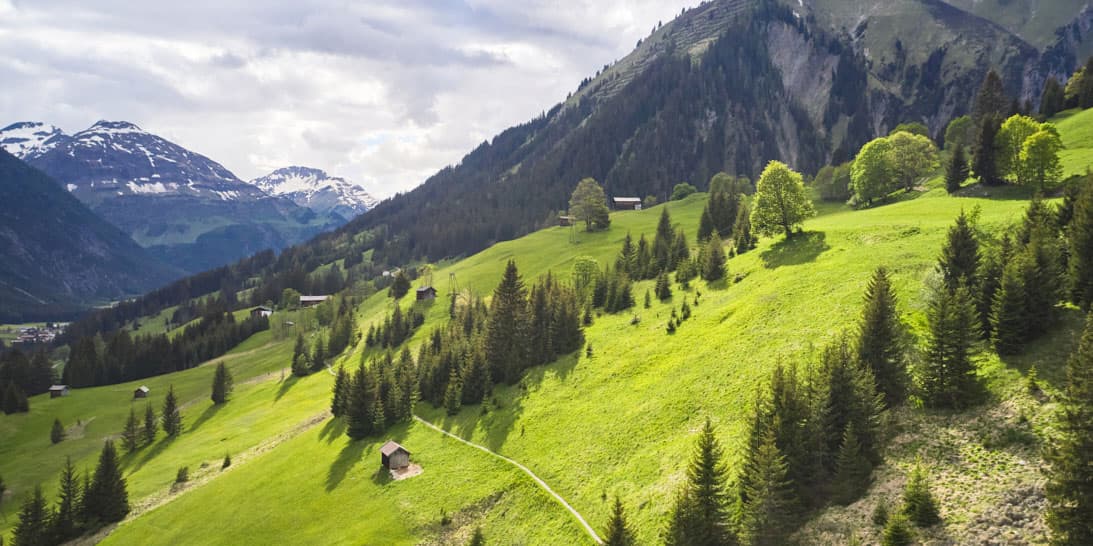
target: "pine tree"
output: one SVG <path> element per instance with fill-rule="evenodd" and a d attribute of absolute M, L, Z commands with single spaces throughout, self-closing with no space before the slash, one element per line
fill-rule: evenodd
<path fill-rule="evenodd" d="M 1048 504 L 1046 520 L 1052 532 L 1052 544 L 1066 545 L 1093 544 L 1093 467 L 1089 464 L 1093 446 L 1093 314 L 1088 319 L 1078 347 L 1069 359 L 1066 368 L 1066 381 L 1061 398 L 1057 420 L 1058 434 L 1048 445 L 1045 458 L 1049 464 L 1046 474 L 1048 479 L 1045 489 Z"/>
<path fill-rule="evenodd" d="M 895 513 L 888 518 L 882 533 L 881 546 L 912 546 L 914 538 L 914 532 L 912 528 L 910 520 L 902 513 Z"/>
<path fill-rule="evenodd" d="M 741 519 L 742 533 L 745 542 L 752 546 L 779 546 L 785 544 L 796 509 L 793 483 L 787 478 L 788 468 L 785 458 L 776 445 L 774 435 L 768 431 L 749 456 L 741 480 L 744 484 Z"/>
<path fill-rule="evenodd" d="M 666 540 L 670 546 L 711 546 L 736 544 L 735 538 L 728 526 L 727 495 L 725 488 L 725 471 L 722 448 L 716 438 L 711 421 L 707 419 L 698 442 L 694 456 L 687 473 L 687 481 L 677 500 L 674 510 L 670 517 Z"/>
<path fill-rule="evenodd" d="M 124 447 L 127 453 L 132 453 L 138 449 L 140 438 L 140 425 L 134 409 L 132 407 L 121 436 Z"/>
<path fill-rule="evenodd" d="M 972 169 L 976 177 L 982 184 L 991 186 L 1003 184 L 1004 180 L 1000 177 L 997 161 L 996 137 L 1001 126 L 1001 117 L 992 114 L 984 117 L 978 122 L 979 126 L 976 138 Z"/>
<path fill-rule="evenodd" d="M 962 210 L 955 223 L 948 231 L 947 243 L 942 252 L 938 267 L 944 278 L 946 285 L 950 291 L 955 290 L 961 284 L 969 288 L 976 285 L 976 276 L 980 258 L 978 241 L 970 224 L 968 216 Z"/>
<path fill-rule="evenodd" d="M 617 495 L 613 505 L 611 518 L 604 536 L 603 546 L 633 546 L 637 543 L 634 535 L 626 519 L 625 511 L 620 499 Z"/>
<path fill-rule="evenodd" d="M 226 402 L 233 390 L 233 378 L 223 362 L 220 362 L 215 371 L 212 386 L 211 399 L 214 404 L 222 404 Z"/>
<path fill-rule="evenodd" d="M 527 309 L 527 296 L 525 288 L 514 261 L 509 260 L 501 282 L 495 290 L 487 320 L 485 342 L 485 352 L 493 380 L 511 384 L 516 382 L 521 374 L 527 366 L 526 342 L 529 325 Z"/>
<path fill-rule="evenodd" d="M 672 296 L 672 292 L 667 272 L 661 272 L 656 279 L 654 290 L 658 299 L 662 301 L 669 300 Z"/>
<path fill-rule="evenodd" d="M 348 405 L 349 387 L 350 380 L 348 374 L 343 366 L 339 366 L 332 391 L 332 395 L 331 412 L 334 417 L 339 417 L 345 414 Z"/>
<path fill-rule="evenodd" d="M 71 458 L 67 458 L 65 467 L 62 472 L 58 489 L 58 501 L 52 524 L 54 538 L 62 543 L 79 536 L 81 531 L 80 524 L 82 518 L 80 514 L 80 483 L 79 478 L 71 462 Z"/>
<path fill-rule="evenodd" d="M 902 512 L 916 525 L 920 527 L 928 527 L 940 522 L 937 504 L 929 488 L 929 480 L 927 474 L 920 464 L 916 464 L 905 486 L 903 493 L 903 505 Z"/>
<path fill-rule="evenodd" d="M 176 436 L 181 432 L 182 424 L 181 412 L 175 395 L 173 389 L 173 385 L 170 385 L 168 392 L 165 398 L 164 407 L 161 414 L 161 423 L 164 431 L 168 437 L 172 437 Z"/>
<path fill-rule="evenodd" d="M 27 398 L 22 389 L 13 382 L 9 382 L 3 394 L 2 407 L 4 413 L 11 414 L 30 411 Z"/>
<path fill-rule="evenodd" d="M 963 183 L 970 176 L 970 171 L 963 145 L 958 143 L 953 151 L 946 169 L 945 181 L 947 190 L 950 194 L 959 191 Z"/>
<path fill-rule="evenodd" d="M 849 423 L 844 431 L 843 438 L 836 460 L 834 480 L 834 493 L 836 502 L 843 504 L 850 504 L 865 489 L 869 482 L 872 469 L 872 465 L 862 452 L 861 445 L 854 430 L 853 423 Z"/>
<path fill-rule="evenodd" d="M 1017 354 L 1025 341 L 1028 324 L 1027 302 L 1024 270 L 1027 266 L 1027 258 L 1022 254 L 1005 266 L 1000 285 L 994 296 L 991 318 L 992 332 L 991 340 L 998 354 L 1003 355 Z"/>
<path fill-rule="evenodd" d="M 295 344 L 293 356 L 291 364 L 292 373 L 297 376 L 302 377 L 310 374 L 311 369 L 308 356 L 307 345 L 302 332 L 298 334 Z"/>
<path fill-rule="evenodd" d="M 231 466 L 232 462 L 230 455 L 231 454 L 226 454 L 222 462 L 221 470 L 227 469 L 227 468 Z"/>
<path fill-rule="evenodd" d="M 327 354 L 325 350 L 326 344 L 321 336 L 316 340 L 311 358 L 311 371 L 320 371 L 325 367 Z M 392 346 L 399 344 L 397 343 L 392 343 Z"/>
<path fill-rule="evenodd" d="M 32 495 L 25 500 L 20 510 L 19 517 L 19 522 L 15 527 L 12 534 L 14 546 L 46 546 L 53 543 L 50 526 L 50 514 L 40 486 L 36 486 Z"/>
<path fill-rule="evenodd" d="M 118 465 L 117 455 L 113 442 L 108 440 L 104 445 L 89 490 L 85 493 L 92 501 L 85 504 L 90 511 L 87 515 L 89 520 L 105 524 L 120 521 L 129 513 L 130 509 L 125 480 Z"/>
<path fill-rule="evenodd" d="M 62 424 L 59 419 L 55 418 L 51 430 L 51 442 L 55 444 L 59 443 L 64 440 L 66 435 L 65 430 Z"/>
<path fill-rule="evenodd" d="M 994 69 L 990 69 L 986 75 L 977 94 L 973 110 L 973 115 L 976 120 L 981 120 L 990 116 L 1006 117 L 1010 115 L 1011 101 L 1007 96 L 1000 76 Z"/>
<path fill-rule="evenodd" d="M 373 404 L 375 396 L 376 384 L 372 370 L 366 367 L 363 362 L 358 368 L 350 384 L 349 394 L 346 414 L 347 428 L 346 432 L 349 437 L 355 440 L 364 438 L 373 433 Z"/>
<path fill-rule="evenodd" d="M 1046 82 L 1042 94 L 1039 112 L 1042 117 L 1049 118 L 1061 111 L 1065 108 L 1065 90 L 1056 77 L 1050 76 Z"/>
<path fill-rule="evenodd" d="M 858 363 L 844 337 L 824 348 L 822 356 L 819 399 L 820 405 L 820 431 L 823 436 L 822 456 L 828 469 L 834 471 L 837 456 L 843 443 L 844 433 L 847 426 L 853 425 L 856 437 L 867 460 L 875 464 L 880 462 L 880 437 L 879 424 L 884 398 L 877 393 L 871 372 Z"/>
<path fill-rule="evenodd" d="M 659 273 L 674 270 L 672 259 L 673 255 L 672 248 L 675 234 L 671 224 L 671 219 L 666 205 L 663 209 L 659 218 L 653 243 L 653 255 L 655 271 Z"/>
<path fill-rule="evenodd" d="M 922 376 L 922 389 L 926 404 L 933 407 L 963 408 L 971 404 L 978 387 L 974 365 L 971 359 L 973 339 L 977 334 L 975 311 L 966 287 L 961 286 L 952 292 L 942 287 L 933 294 L 927 312 L 928 333 L 925 360 Z"/>
<path fill-rule="evenodd" d="M 1000 289 L 1005 268 L 1012 256 L 1011 243 L 1008 233 L 1002 239 L 998 247 L 989 252 L 984 262 L 979 269 L 979 285 L 976 297 L 976 304 L 981 336 L 984 340 L 991 341 L 994 330 L 993 314 L 995 297 Z"/>
<path fill-rule="evenodd" d="M 457 415 L 460 411 L 462 398 L 462 389 L 461 380 L 454 366 L 451 370 L 444 398 L 444 404 L 447 414 L 451 416 Z"/>
<path fill-rule="evenodd" d="M 700 222 L 697 235 L 697 239 L 700 243 L 705 242 L 715 229 L 714 223 L 710 211 L 710 205 L 708 202 L 700 218 Z"/>
<path fill-rule="evenodd" d="M 714 234 L 710 238 L 707 244 L 706 259 L 703 269 L 703 279 L 710 283 L 724 278 L 726 274 L 726 258 L 720 237 Z"/>
<path fill-rule="evenodd" d="M 743 254 L 756 247 L 757 241 L 752 232 L 750 220 L 750 212 L 746 204 L 740 203 L 739 210 L 732 232 L 736 255 Z"/>
<path fill-rule="evenodd" d="M 1073 216 L 1067 230 L 1068 240 L 1068 259 L 1071 294 L 1071 300 L 1087 312 L 1093 305 L 1093 174 L 1087 176 L 1087 180 L 1073 205 Z"/>
<path fill-rule="evenodd" d="M 902 341 L 903 329 L 897 310 L 897 302 L 886 267 L 879 267 L 874 273 L 867 285 L 860 321 L 856 350 L 859 361 L 873 373 L 877 389 L 884 397 L 887 406 L 891 407 L 901 402 L 906 393 L 906 375 Z"/>
<path fill-rule="evenodd" d="M 143 434 L 144 440 L 146 444 L 150 444 L 154 442 L 158 429 L 158 422 L 153 408 L 149 402 L 146 406 L 144 421 Z"/>
<path fill-rule="evenodd" d="M 651 308 L 651 292 L 647 289 L 644 296 L 644 308 L 647 309 Z M 585 309 L 586 317 L 590 317 L 590 312 L 588 308 Z M 584 325 L 589 325 L 591 321 L 586 321 Z"/>

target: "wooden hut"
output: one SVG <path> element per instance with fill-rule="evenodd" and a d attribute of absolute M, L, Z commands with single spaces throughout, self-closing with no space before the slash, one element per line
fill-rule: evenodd
<path fill-rule="evenodd" d="M 134 390 L 133 397 L 135 399 L 143 399 L 147 398 L 148 394 L 149 394 L 150 390 L 147 386 L 142 385 Z"/>
<path fill-rule="evenodd" d="M 642 210 L 642 202 L 641 198 L 635 197 L 615 197 L 612 199 L 613 205 L 615 210 Z"/>
<path fill-rule="evenodd" d="M 428 286 L 417 288 L 416 293 L 416 300 L 419 301 L 431 300 L 435 299 L 437 295 L 437 291 L 434 287 Z"/>
<path fill-rule="evenodd" d="M 393 441 L 389 441 L 381 447 L 381 464 L 390 470 L 394 470 L 408 467 L 410 463 L 410 452 L 399 444 Z"/>
<path fill-rule="evenodd" d="M 55 398 L 67 396 L 69 395 L 69 389 L 67 385 L 52 385 L 49 389 L 50 397 Z"/>
<path fill-rule="evenodd" d="M 300 303 L 301 307 L 311 307 L 319 304 L 326 300 L 330 297 L 326 295 L 313 296 L 309 295 L 300 296 Z"/>
<path fill-rule="evenodd" d="M 265 306 L 260 306 L 254 308 L 250 310 L 250 318 L 269 317 L 274 311 L 270 308 Z"/>
<path fill-rule="evenodd" d="M 558 220 L 559 226 L 564 227 L 568 227 L 573 225 L 573 218 L 570 216 L 559 216 Z"/>

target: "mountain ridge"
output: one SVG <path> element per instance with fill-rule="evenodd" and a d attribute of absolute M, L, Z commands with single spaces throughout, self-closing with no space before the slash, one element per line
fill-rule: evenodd
<path fill-rule="evenodd" d="M 277 169 L 267 175 L 248 181 L 270 195 L 288 198 L 298 205 L 312 210 L 320 214 L 333 212 L 347 221 L 375 206 L 378 200 L 372 196 L 362 187 L 344 178 L 328 175 L 324 170 L 299 166 L 290 166 Z"/>

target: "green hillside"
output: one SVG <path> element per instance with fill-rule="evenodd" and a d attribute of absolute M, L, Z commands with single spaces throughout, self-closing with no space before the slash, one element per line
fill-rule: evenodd
<path fill-rule="evenodd" d="M 803 237 L 764 239 L 756 250 L 729 260 L 729 282 L 710 285 L 700 281 L 668 302 L 640 306 L 649 281 L 635 284 L 636 307 L 629 313 L 599 316 L 585 332 L 592 356 L 582 351 L 529 371 L 518 385 L 497 387 L 489 404 L 465 408 L 454 418 L 421 402 L 415 413 L 447 430 L 528 466 L 599 530 L 607 523 L 610 497 L 620 495 L 643 544 L 658 538 L 702 422 L 710 416 L 730 454 L 729 467 L 735 471 L 755 389 L 778 363 L 814 361 L 816 349 L 855 323 L 866 278 L 880 264 L 891 270 L 904 315 L 916 331 L 923 327 L 923 285 L 930 280 L 947 228 L 961 211 L 977 211 L 979 229 L 996 235 L 1020 219 L 1028 202 L 1011 198 L 951 197 L 938 188 L 866 211 L 822 204 L 819 216 L 805 223 Z M 223 358 L 236 377 L 236 395 L 223 407 L 214 407 L 207 396 L 213 370 L 209 365 L 136 383 L 77 390 L 65 399 L 32 398 L 31 413 L 0 417 L 0 471 L 10 490 L 0 508 L 0 533 L 7 534 L 16 522 L 17 503 L 37 483 L 51 495 L 65 456 L 71 456 L 81 470 L 91 466 L 104 438 L 118 436 L 128 413 L 132 389 L 140 383 L 152 387 L 151 403 L 158 409 L 171 383 L 184 403 L 184 432 L 173 441 L 163 439 L 122 459 L 135 512 L 104 540 L 109 544 L 213 544 L 267 543 L 289 534 L 302 543 L 462 544 L 479 525 L 493 542 L 521 544 L 571 544 L 592 542 L 573 517 L 516 468 L 416 423 L 398 426 L 383 437 L 352 442 L 344 434 L 344 424 L 328 415 L 331 374 L 317 373 L 305 378 L 282 377 L 292 351 L 292 334 L 276 327 L 253 337 Z M 961 415 L 899 409 L 885 466 L 878 469 L 876 484 L 863 501 L 818 515 L 802 532 L 837 542 L 863 521 L 878 499 L 893 494 L 917 453 L 945 472 L 940 497 L 947 523 L 932 532 L 959 542 L 974 541 L 1000 503 L 1038 486 L 1036 440 L 1026 436 L 1042 427 L 1052 407 L 1024 394 L 1020 379 L 1034 362 L 1049 391 L 1060 381 L 1060 366 L 1071 348 L 1081 318 L 1070 310 L 1061 326 L 1020 357 L 1002 360 L 985 351 L 978 364 L 993 396 L 987 404 Z M 592 234 L 551 227 L 452 263 L 437 264 L 430 277 L 443 296 L 451 289 L 489 295 L 509 259 L 515 259 L 526 281 L 550 272 L 567 277 L 577 256 L 591 256 L 603 264 L 612 262 L 626 234 L 652 236 L 663 208 L 693 238 L 706 197 L 701 194 L 643 211 L 614 213 L 610 231 Z M 423 474 L 395 482 L 379 471 L 378 446 L 390 437 L 404 444 L 423 468 Z M 1058 125 L 1068 145 L 1067 173 L 1081 172 L 1093 159 L 1082 150 L 1091 112 L 1061 115 Z M 357 312 L 362 330 L 390 310 L 391 299 L 382 291 L 365 300 Z M 410 346 L 447 319 L 444 297 L 420 307 L 428 318 Z M 670 336 L 664 327 L 673 306 L 699 298 L 693 317 Z M 70 427 L 70 439 L 51 447 L 47 433 L 55 416 Z M 192 482 L 180 488 L 172 486 L 177 468 L 188 465 Z M 364 351 L 363 342 L 337 361 L 354 367 Z M 1028 523 L 1028 537 L 1044 529 L 1041 517 Z M 302 325 L 310 319 L 299 315 L 277 316 Z M 230 453 L 234 465 L 221 472 L 220 460 Z"/>

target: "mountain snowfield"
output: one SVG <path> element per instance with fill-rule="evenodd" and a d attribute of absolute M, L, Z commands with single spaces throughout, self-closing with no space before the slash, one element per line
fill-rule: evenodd
<path fill-rule="evenodd" d="M 333 212 L 348 220 L 374 207 L 378 201 L 360 186 L 343 178 L 330 176 L 324 170 L 297 166 L 278 169 L 267 175 L 249 182 L 271 195 L 290 199 L 298 205 L 320 213 Z"/>
<path fill-rule="evenodd" d="M 36 157 L 50 150 L 59 144 L 70 138 L 58 127 L 40 122 L 18 122 L 0 129 L 0 148 L 17 157 L 26 160 L 32 157 Z"/>

